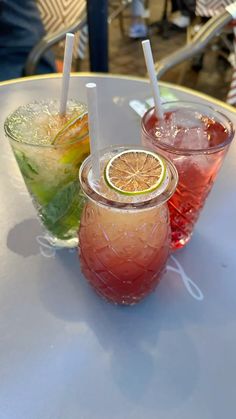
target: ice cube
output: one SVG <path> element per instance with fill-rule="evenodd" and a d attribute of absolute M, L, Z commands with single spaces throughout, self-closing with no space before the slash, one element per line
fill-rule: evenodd
<path fill-rule="evenodd" d="M 179 127 L 187 128 L 200 127 L 204 125 L 203 121 L 202 120 L 202 115 L 198 112 L 194 111 L 190 109 L 179 109 L 172 113 L 172 123 L 178 126 Z"/>
<path fill-rule="evenodd" d="M 177 135 L 176 133 L 175 142 L 175 146 L 179 148 L 188 149 L 204 149 L 209 147 L 208 136 L 207 132 L 204 129 L 204 127 L 188 127 L 190 128 L 185 128 L 179 129 Z"/>
<path fill-rule="evenodd" d="M 169 118 L 159 122 L 159 125 L 155 127 L 155 135 L 157 139 L 169 145 L 174 145 L 177 128 L 172 122 L 171 118 Z"/>

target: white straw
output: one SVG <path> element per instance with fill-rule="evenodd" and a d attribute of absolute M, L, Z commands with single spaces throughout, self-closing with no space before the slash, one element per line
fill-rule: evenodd
<path fill-rule="evenodd" d="M 99 181 L 100 177 L 100 173 L 99 138 L 99 122 L 98 113 L 97 92 L 96 83 L 86 83 L 87 94 L 88 110 L 89 131 L 90 145 L 90 149 L 92 168 L 92 179 L 95 181 Z"/>
<path fill-rule="evenodd" d="M 62 81 L 61 93 L 60 102 L 60 114 L 62 114 L 66 113 L 67 102 L 68 96 L 70 78 L 70 74 L 72 61 L 73 48 L 74 40 L 74 34 L 70 33 L 66 33 L 66 38 L 64 54 L 63 72 Z"/>
<path fill-rule="evenodd" d="M 163 119 L 163 111 L 161 101 L 160 92 L 158 82 L 156 77 L 154 64 L 153 57 L 149 40 L 143 40 L 142 43 L 143 50 L 146 64 L 148 72 L 152 90 L 154 99 L 156 114 L 160 119 Z"/>

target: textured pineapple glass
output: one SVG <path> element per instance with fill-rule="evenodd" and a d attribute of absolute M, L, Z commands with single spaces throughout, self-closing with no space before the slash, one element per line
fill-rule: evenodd
<path fill-rule="evenodd" d="M 178 186 L 174 195 L 168 203 L 170 212 L 170 219 L 172 234 L 172 249 L 180 248 L 187 244 L 191 238 L 195 224 L 205 203 L 207 197 L 210 192 L 234 136 L 234 131 L 232 123 L 227 116 L 209 106 L 200 103 L 176 101 L 174 102 L 167 102 L 163 104 L 165 119 L 165 125 L 156 118 L 154 107 L 147 111 L 142 120 L 142 141 L 143 145 L 149 147 L 158 153 L 160 152 L 172 160 L 178 170 L 179 178 Z"/>
<path fill-rule="evenodd" d="M 166 263 L 169 253 L 170 238 L 169 215 L 166 201 L 171 197 L 175 190 L 178 176 L 175 167 L 168 159 L 164 158 L 167 166 L 167 180 L 162 189 L 145 195 L 127 196 L 118 193 L 108 187 L 101 176 L 100 185 L 94 185 L 91 179 L 91 159 L 89 156 L 80 167 L 80 181 L 82 189 L 88 199 L 82 213 L 79 234 L 81 267 L 86 278 L 99 294 L 113 303 L 124 304 L 134 304 L 153 291 L 160 279 Z M 101 154 L 101 174 L 106 164 L 115 154 L 128 149 L 128 147 L 116 147 L 103 150 Z M 145 149 L 137 146 L 136 150 Z"/>

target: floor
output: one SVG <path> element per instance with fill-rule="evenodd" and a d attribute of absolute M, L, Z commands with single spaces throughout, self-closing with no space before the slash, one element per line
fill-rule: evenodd
<path fill-rule="evenodd" d="M 232 74 L 232 70 L 225 60 L 217 62 L 216 52 L 213 47 L 205 55 L 202 71 L 193 70 L 191 63 L 184 63 L 171 70 L 162 77 L 162 80 L 184 85 L 206 93 L 225 101 L 229 87 Z M 139 76 L 146 76 L 146 71 L 141 44 L 140 40 L 131 40 L 128 36 L 128 30 L 130 22 L 130 11 L 128 8 L 124 14 L 124 33 L 120 29 L 119 20 L 115 19 L 109 26 L 109 71 L 112 73 Z M 163 0 L 150 0 L 149 3 L 150 16 L 148 21 L 149 25 L 149 36 L 151 43 L 155 61 L 159 60 L 175 51 L 186 43 L 186 32 L 171 32 L 169 39 L 163 39 L 153 24 L 161 19 L 163 4 Z M 82 62 L 81 71 L 88 71 L 89 67 L 88 58 Z"/>

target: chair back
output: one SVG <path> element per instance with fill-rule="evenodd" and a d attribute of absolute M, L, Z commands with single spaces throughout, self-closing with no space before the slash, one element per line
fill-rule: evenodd
<path fill-rule="evenodd" d="M 86 14 L 86 0 L 36 0 L 39 9 L 46 33 L 51 34 L 55 33 L 67 27 L 70 27 L 77 20 L 82 16 Z M 77 58 L 79 54 L 78 47 L 78 39 L 79 35 L 77 32 L 76 37 L 74 51 L 74 57 Z M 63 50 L 64 46 L 63 40 L 58 46 Z"/>
<path fill-rule="evenodd" d="M 164 75 L 166 71 L 167 71 L 176 65 L 181 63 L 185 60 L 189 59 L 203 50 L 209 43 L 213 37 L 219 34 L 227 24 L 231 22 L 233 19 L 230 13 L 226 9 L 221 13 L 217 14 L 210 19 L 204 24 L 191 41 L 183 47 L 177 50 L 173 53 L 167 56 L 155 64 L 156 75 L 158 79 L 159 78 Z"/>
<path fill-rule="evenodd" d="M 235 0 L 196 0 L 196 13 L 195 11 L 196 16 L 207 17 L 211 17 L 215 15 L 224 11 L 225 7 L 233 3 L 234 3 Z"/>

